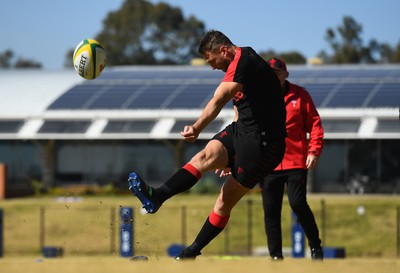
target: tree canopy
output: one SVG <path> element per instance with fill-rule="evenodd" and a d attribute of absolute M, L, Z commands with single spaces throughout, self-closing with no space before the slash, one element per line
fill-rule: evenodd
<path fill-rule="evenodd" d="M 171 6 L 164 2 L 153 4 L 147 0 L 126 0 L 118 10 L 109 13 L 103 21 L 103 30 L 94 38 L 102 44 L 107 53 L 107 64 L 112 65 L 131 65 L 188 64 L 192 58 L 197 57 L 198 42 L 206 32 L 205 24 L 192 15 L 186 19 L 180 8 Z M 362 38 L 362 25 L 349 16 L 343 16 L 341 25 L 336 28 L 327 28 L 325 38 L 332 52 L 331 54 L 322 49 L 318 56 L 325 63 L 339 64 L 350 63 L 389 63 L 400 62 L 400 42 L 394 47 L 384 43 L 380 43 L 373 38 L 365 44 Z M 278 52 L 270 49 L 259 52 L 264 59 L 275 57 L 283 58 L 287 63 L 296 64 L 303 64 L 308 61 L 300 51 Z M 70 59 L 73 50 L 69 50 L 67 54 L 66 66 L 72 66 Z"/>
<path fill-rule="evenodd" d="M 333 54 L 329 54 L 323 49 L 318 55 L 318 57 L 323 60 L 323 63 L 332 64 L 344 64 L 348 63 L 352 64 L 367 63 L 396 63 L 400 62 L 400 41 L 394 49 L 388 44 L 380 43 L 375 39 L 371 39 L 368 43 L 364 43 L 362 36 L 362 25 L 357 22 L 352 17 L 344 16 L 342 20 L 342 24 L 335 29 L 331 28 L 326 29 L 325 39 L 328 43 Z M 307 61 L 302 54 L 296 51 L 290 52 L 282 52 L 278 53 L 273 50 L 266 51 L 262 51 L 260 54 L 265 60 L 274 57 L 279 57 L 283 59 L 288 63 L 295 64 L 303 64 Z"/>
<path fill-rule="evenodd" d="M 307 60 L 306 59 L 300 52 L 295 51 L 278 53 L 273 50 L 269 50 L 267 51 L 263 51 L 259 52 L 260 55 L 263 59 L 268 60 L 272 58 L 277 57 L 282 58 L 286 63 L 295 64 L 305 64 Z"/>
<path fill-rule="evenodd" d="M 330 28 L 327 29 L 325 38 L 328 43 L 333 51 L 333 55 L 329 57 L 329 63 L 371 63 L 376 62 L 373 56 L 376 51 L 379 51 L 379 44 L 375 41 L 371 41 L 369 46 L 364 46 L 363 41 L 361 37 L 362 30 L 362 26 L 358 23 L 351 17 L 345 16 L 343 19 L 343 24 L 337 27 L 336 32 L 334 29 Z"/>
<path fill-rule="evenodd" d="M 94 38 L 99 41 L 106 50 L 108 65 L 147 65 L 170 64 L 188 64 L 192 58 L 198 57 L 197 49 L 199 40 L 203 37 L 206 31 L 205 24 L 194 16 L 185 17 L 180 7 L 173 7 L 164 2 L 154 4 L 147 0 L 125 0 L 119 9 L 108 13 L 103 21 L 103 30 Z M 335 28 L 328 28 L 324 37 L 331 50 L 331 54 L 322 49 L 318 55 L 324 63 L 339 64 L 349 63 L 353 64 L 362 63 L 400 63 L 400 40 L 394 47 L 386 43 L 381 43 L 374 39 L 364 42 L 362 38 L 363 26 L 350 16 L 344 16 L 340 25 Z M 41 68 L 42 64 L 34 60 L 18 57 L 17 59 L 11 49 L 0 52 L 0 68 Z M 268 49 L 258 53 L 266 60 L 273 57 L 279 57 L 292 64 L 303 64 L 307 62 L 306 58 L 299 51 L 277 52 L 272 49 Z M 65 67 L 73 67 L 71 59 L 74 49 L 66 51 Z"/>
<path fill-rule="evenodd" d="M 15 59 L 15 53 L 10 49 L 8 49 L 3 52 L 0 52 L 0 68 L 7 68 L 5 69 L 14 68 L 41 68 L 42 64 L 33 60 L 19 57 L 20 58 Z"/>
<path fill-rule="evenodd" d="M 355 64 L 360 63 L 375 63 L 400 62 L 400 42 L 397 46 L 397 48 L 393 48 L 386 44 L 379 43 L 376 39 L 372 39 L 367 43 L 365 44 L 361 36 L 362 32 L 362 25 L 355 21 L 356 20 L 349 16 L 343 16 L 342 25 L 339 25 L 336 29 L 328 28 L 326 32 L 325 38 L 333 52 L 331 56 L 327 55 L 326 52 L 321 52 L 320 56 L 323 56 L 326 62 L 340 64 L 347 63 L 351 63 Z"/>
<path fill-rule="evenodd" d="M 145 0 L 126 0 L 119 10 L 109 13 L 103 23 L 104 27 L 102 31 L 98 34 L 96 38 L 103 46 L 107 53 L 107 62 L 111 65 L 154 64 L 181 64 L 188 63 L 193 57 L 197 55 L 197 46 L 198 42 L 205 33 L 204 23 L 193 16 L 185 18 L 180 8 L 172 7 L 165 3 L 153 4 Z"/>

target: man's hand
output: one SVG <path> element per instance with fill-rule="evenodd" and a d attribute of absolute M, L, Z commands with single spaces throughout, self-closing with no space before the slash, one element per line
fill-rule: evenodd
<path fill-rule="evenodd" d="M 231 169 L 228 167 L 224 169 L 217 169 L 215 170 L 215 174 L 218 174 L 220 171 L 220 175 L 219 176 L 221 177 L 225 177 L 231 175 Z"/>
<path fill-rule="evenodd" d="M 192 125 L 188 125 L 190 126 L 185 126 L 183 131 L 181 131 L 181 135 L 184 139 L 184 140 L 192 143 L 196 141 L 198 137 L 199 133 L 197 129 Z"/>
<path fill-rule="evenodd" d="M 306 168 L 309 169 L 313 169 L 317 167 L 319 159 L 319 157 L 314 155 L 308 155 L 306 161 Z"/>

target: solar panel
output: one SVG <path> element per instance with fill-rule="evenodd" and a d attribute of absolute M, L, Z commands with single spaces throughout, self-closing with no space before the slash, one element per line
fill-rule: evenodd
<path fill-rule="evenodd" d="M 375 87 L 376 83 L 346 83 L 341 86 L 327 103 L 325 107 L 360 107 L 363 103 L 366 97 L 372 90 Z"/>
<path fill-rule="evenodd" d="M 200 67 L 198 68 L 190 67 L 189 69 L 185 68 L 163 67 L 155 66 L 151 68 L 141 68 L 122 70 L 107 70 L 103 72 L 102 77 L 98 79 L 103 81 L 114 80 L 144 80 L 169 79 L 167 80 L 176 79 L 186 80 L 191 79 L 212 79 L 221 80 L 223 77 L 223 73 L 219 71 L 214 71 L 208 67 L 204 68 Z"/>
<path fill-rule="evenodd" d="M 375 129 L 375 132 L 380 133 L 400 133 L 400 120 L 378 119 L 378 123 Z"/>
<path fill-rule="evenodd" d="M 172 128 L 170 132 L 173 133 L 180 133 L 186 125 L 191 125 L 195 123 L 197 121 L 193 119 L 189 119 L 187 120 L 177 120 Z M 217 133 L 220 131 L 221 131 L 223 124 L 224 126 L 224 121 L 218 120 L 214 120 L 201 132 L 206 133 Z"/>
<path fill-rule="evenodd" d="M 176 90 L 181 86 L 177 84 L 165 84 L 163 85 L 159 84 L 155 84 L 149 86 L 147 90 L 135 98 L 126 108 L 141 109 L 149 109 L 154 108 L 159 109 L 165 100 Z"/>
<path fill-rule="evenodd" d="M 105 70 L 102 75 L 101 80 L 112 80 L 119 79 L 117 80 L 130 79 L 128 80 L 135 79 L 151 79 L 154 77 L 154 73 L 150 71 L 126 71 L 116 70 L 118 71 L 112 70 Z"/>
<path fill-rule="evenodd" d="M 349 119 L 343 120 L 334 120 L 330 119 L 328 120 L 324 119 L 326 120 L 322 120 L 322 124 L 325 133 L 357 133 L 361 122 L 359 119 L 355 119 L 347 120 Z"/>
<path fill-rule="evenodd" d="M 80 109 L 84 107 L 85 103 L 99 91 L 104 85 L 98 84 L 81 84 L 76 86 L 75 86 L 63 94 L 48 107 L 50 109 Z"/>
<path fill-rule="evenodd" d="M 176 108 L 203 108 L 208 101 L 212 97 L 217 85 L 203 84 L 192 84 L 187 86 L 175 97 L 165 106 L 172 109 Z"/>
<path fill-rule="evenodd" d="M 400 72 L 396 69 L 388 68 L 390 69 L 373 69 L 365 67 L 356 67 L 352 68 L 344 67 L 341 68 L 335 67 L 330 68 L 330 67 L 321 66 L 320 68 L 315 67 L 311 69 L 307 69 L 303 67 L 299 68 L 299 67 L 292 69 L 289 66 L 290 78 L 292 79 L 296 78 L 297 79 L 312 78 L 317 80 L 320 79 L 342 79 L 363 78 L 368 79 L 375 78 L 396 77 L 400 77 Z"/>
<path fill-rule="evenodd" d="M 214 71 L 207 67 L 202 68 L 192 67 L 156 67 L 150 67 L 126 69 L 111 69 L 104 71 L 101 78 L 75 86 L 63 94 L 48 107 L 49 110 L 66 109 L 76 110 L 81 109 L 91 110 L 100 109 L 184 109 L 203 108 L 211 97 L 213 92 L 223 77 L 223 73 Z M 309 92 L 317 107 L 398 107 L 400 100 L 400 74 L 399 69 L 391 68 L 367 68 L 371 66 L 352 67 L 344 66 L 326 67 L 322 66 L 313 68 L 297 67 L 290 71 L 289 81 L 305 87 Z"/>
<path fill-rule="evenodd" d="M 17 133 L 22 126 L 24 122 L 23 120 L 1 120 L 0 123 L 0 133 Z"/>
<path fill-rule="evenodd" d="M 56 133 L 69 133 L 67 134 L 76 133 L 85 133 L 89 126 L 90 126 L 91 122 L 90 120 L 83 120 L 79 121 L 73 120 L 52 120 L 50 121 L 45 121 L 41 127 L 38 132 L 39 134 Z"/>
<path fill-rule="evenodd" d="M 400 83 L 384 83 L 374 96 L 372 97 L 370 102 L 367 106 L 374 107 L 399 107 L 400 105 Z"/>
<path fill-rule="evenodd" d="M 330 91 L 338 84 L 335 83 L 311 83 L 304 85 L 304 86 L 310 94 L 313 100 L 316 107 L 320 107 L 322 103 L 325 99 Z"/>
<path fill-rule="evenodd" d="M 104 127 L 103 133 L 148 133 L 151 131 L 154 126 L 156 122 L 156 120 L 137 120 L 133 121 L 129 120 L 112 120 L 110 121 L 109 121 L 105 128 Z"/>
<path fill-rule="evenodd" d="M 118 109 L 123 108 L 123 106 L 130 98 L 134 98 L 136 93 L 141 91 L 142 84 L 124 84 L 120 85 L 118 84 L 116 85 L 110 85 L 102 92 L 98 92 L 97 96 L 94 96 L 92 101 L 85 104 L 85 108 L 92 109 Z"/>

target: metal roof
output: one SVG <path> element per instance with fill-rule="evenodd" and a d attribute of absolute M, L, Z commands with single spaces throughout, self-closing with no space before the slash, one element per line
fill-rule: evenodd
<path fill-rule="evenodd" d="M 82 81 L 73 70 L 51 71 L 24 69 L 15 70 L 0 70 L 0 118 L 40 115 L 45 112 L 47 107 L 64 92 Z"/>

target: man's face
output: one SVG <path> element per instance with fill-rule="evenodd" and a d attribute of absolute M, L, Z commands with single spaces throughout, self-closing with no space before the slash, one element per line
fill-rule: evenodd
<path fill-rule="evenodd" d="M 217 69 L 226 72 L 230 63 L 230 61 L 227 57 L 227 48 L 226 46 L 222 46 L 209 52 L 206 52 L 203 56 L 207 63 L 211 66 L 213 70 Z"/>

